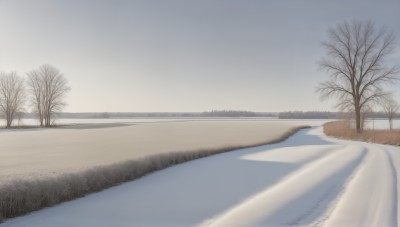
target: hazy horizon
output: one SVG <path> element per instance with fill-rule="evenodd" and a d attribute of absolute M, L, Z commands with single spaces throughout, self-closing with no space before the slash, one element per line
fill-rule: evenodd
<path fill-rule="evenodd" d="M 245 110 L 259 112 L 277 112 L 294 110 L 305 111 L 335 111 L 334 100 L 321 102 L 314 89 L 318 83 L 327 79 L 327 73 L 318 70 L 317 61 L 325 54 L 320 44 L 326 37 L 326 30 L 345 20 L 371 20 L 378 26 L 384 26 L 395 33 L 399 44 L 400 40 L 400 2 L 395 0 L 373 1 L 316 1 L 177 1 L 102 1 L 86 0 L 82 1 L 40 0 L 36 1 L 22 0 L 0 0 L 0 27 L 2 31 L 0 38 L 0 71 L 17 71 L 21 76 L 43 64 L 50 64 L 60 69 L 68 80 L 72 89 L 68 95 L 65 112 L 198 112 L 214 110 Z M 387 62 L 400 64 L 400 47 L 393 53 Z M 400 100 L 400 82 L 389 90 L 397 90 L 395 97 Z"/>

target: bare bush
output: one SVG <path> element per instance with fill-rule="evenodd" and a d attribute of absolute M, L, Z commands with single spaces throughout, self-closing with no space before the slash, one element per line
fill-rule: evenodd
<path fill-rule="evenodd" d="M 212 155 L 239 149 L 281 142 L 285 140 L 299 130 L 309 126 L 302 126 L 293 128 L 277 139 L 263 143 L 246 146 L 234 146 L 184 152 L 174 152 L 149 156 L 139 159 L 121 162 L 111 165 L 92 168 L 78 173 L 66 174 L 60 176 L 42 179 L 32 180 L 24 180 L 9 182 L 2 185 L 0 181 L 0 218 L 10 218 L 25 214 L 42 208 L 52 206 L 59 203 L 81 197 L 89 193 L 96 192 L 119 184 L 125 182 L 136 179 L 152 172 L 166 168 L 174 165 Z"/>
<path fill-rule="evenodd" d="M 400 108 L 398 103 L 391 97 L 384 99 L 382 103 L 383 104 L 381 104 L 387 116 L 389 123 L 389 127 L 391 131 L 393 128 L 393 120 L 395 117 Z"/>
<path fill-rule="evenodd" d="M 15 72 L 8 73 L 0 72 L 0 113 L 2 117 L 6 120 L 6 127 L 9 128 L 12 126 L 14 119 L 18 118 L 18 115 L 22 113 L 24 109 L 25 95 L 24 86 L 24 82 L 22 78 L 18 76 Z"/>
<path fill-rule="evenodd" d="M 64 100 L 66 94 L 70 89 L 70 88 L 66 79 L 60 71 L 56 68 L 50 65 L 44 65 L 35 70 L 28 73 L 28 85 L 30 96 L 32 106 L 39 119 L 40 126 L 51 126 L 52 122 L 52 118 L 55 114 L 63 109 L 66 104 Z"/>
<path fill-rule="evenodd" d="M 383 84 L 390 84 L 398 79 L 399 71 L 399 66 L 387 66 L 384 64 L 387 56 L 394 51 L 395 43 L 395 36 L 384 29 L 379 30 L 370 22 L 353 21 L 351 23 L 345 22 L 328 31 L 330 39 L 322 44 L 327 53 L 327 57 L 320 61 L 320 67 L 330 73 L 330 80 L 326 82 L 319 84 L 317 90 L 322 96 L 322 98 L 336 97 L 338 100 L 338 106 L 343 110 L 350 110 L 355 112 L 356 132 L 362 132 L 362 115 L 363 108 L 388 95 L 383 89 Z"/>

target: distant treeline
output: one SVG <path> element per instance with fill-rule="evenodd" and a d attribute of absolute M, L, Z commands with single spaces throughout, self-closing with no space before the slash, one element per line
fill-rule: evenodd
<path fill-rule="evenodd" d="M 199 117 L 276 117 L 277 115 L 276 113 L 258 112 L 245 111 L 225 110 L 213 110 L 213 111 L 198 113 Z"/>
<path fill-rule="evenodd" d="M 291 111 L 287 112 L 280 112 L 278 116 L 281 119 L 335 119 L 340 117 L 338 116 L 342 116 L 343 113 L 335 112 L 330 112 L 310 111 L 304 112 L 302 111 Z"/>
<path fill-rule="evenodd" d="M 97 119 L 118 118 L 204 118 L 237 118 L 241 117 L 245 118 L 260 117 L 277 117 L 281 119 L 344 119 L 350 117 L 350 113 L 346 112 L 310 111 L 292 111 L 276 113 L 278 112 L 257 112 L 247 111 L 225 110 L 212 110 L 214 111 L 196 112 L 95 112 L 75 113 L 67 112 L 57 113 L 57 118 L 84 118 L 88 119 L 93 118 Z M 373 113 L 368 113 L 367 118 L 387 118 L 386 114 L 383 112 L 375 112 Z M 31 113 L 24 113 L 20 115 L 23 118 L 35 118 L 35 115 Z M 398 114 L 396 118 L 400 118 Z"/>
<path fill-rule="evenodd" d="M 56 114 L 58 118 L 97 118 L 101 119 L 114 118 L 190 118 L 213 117 L 269 117 L 277 117 L 279 113 L 265 112 L 237 111 L 236 110 L 212 110 L 214 111 L 198 112 L 96 112 L 76 113 L 64 112 Z M 21 115 L 24 118 L 32 118 L 35 116 L 30 113 L 25 113 Z"/>
<path fill-rule="evenodd" d="M 288 112 L 281 112 L 278 114 L 278 118 L 283 119 L 345 119 L 351 117 L 351 113 L 347 112 L 339 112 L 317 111 L 290 111 Z M 387 116 L 385 112 L 370 112 L 372 113 L 367 113 L 367 118 L 387 118 Z M 399 113 L 396 117 L 396 119 L 400 117 Z"/>

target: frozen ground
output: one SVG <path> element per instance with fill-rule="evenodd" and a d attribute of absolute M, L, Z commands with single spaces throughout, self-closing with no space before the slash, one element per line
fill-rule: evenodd
<path fill-rule="evenodd" d="M 9 180 L 24 178 L 40 177 L 44 175 L 73 172 L 99 165 L 106 165 L 121 161 L 139 158 L 148 155 L 176 151 L 188 151 L 200 149 L 217 148 L 233 145 L 248 145 L 266 142 L 278 138 L 290 128 L 304 123 L 293 121 L 275 121 L 259 119 L 255 120 L 249 119 L 238 120 L 226 119 L 215 120 L 207 119 L 200 120 L 176 119 L 109 119 L 105 120 L 97 119 L 83 119 L 79 122 L 76 118 L 62 121 L 71 125 L 67 127 L 51 129 L 41 129 L 35 128 L 6 130 L 0 128 L 0 183 Z"/>
<path fill-rule="evenodd" d="M 302 130 L 283 143 L 239 150 L 181 164 L 116 187 L 22 217 L 7 221 L 0 227 L 11 227 L 28 226 L 32 227 L 103 226 L 284 226 L 398 226 L 398 179 L 400 164 L 400 148 L 396 147 L 358 142 L 350 142 L 327 138 L 323 135 L 321 126 L 316 128 Z"/>

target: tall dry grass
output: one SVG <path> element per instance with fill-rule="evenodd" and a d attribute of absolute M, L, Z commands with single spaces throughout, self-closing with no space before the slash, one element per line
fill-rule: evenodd
<path fill-rule="evenodd" d="M 324 124 L 323 128 L 326 135 L 342 139 L 353 140 L 363 141 L 367 142 L 383 144 L 400 146 L 400 130 L 372 130 L 368 129 L 363 131 L 362 133 L 358 133 L 352 128 L 349 121 L 335 121 L 333 122 L 329 122 Z"/>
<path fill-rule="evenodd" d="M 263 143 L 244 146 L 230 146 L 213 149 L 191 151 L 187 152 L 173 152 L 165 154 L 159 154 L 135 160 L 126 161 L 107 166 L 101 166 L 77 173 L 60 175 L 60 176 L 42 179 L 14 181 L 0 184 L 0 222 L 6 218 L 10 218 L 26 214 L 39 209 L 84 196 L 90 193 L 97 192 L 116 185 L 139 178 L 147 174 L 181 163 L 196 159 L 234 150 L 281 142 L 285 140 L 299 130 L 309 126 L 301 126 L 293 128 L 277 139 Z"/>

